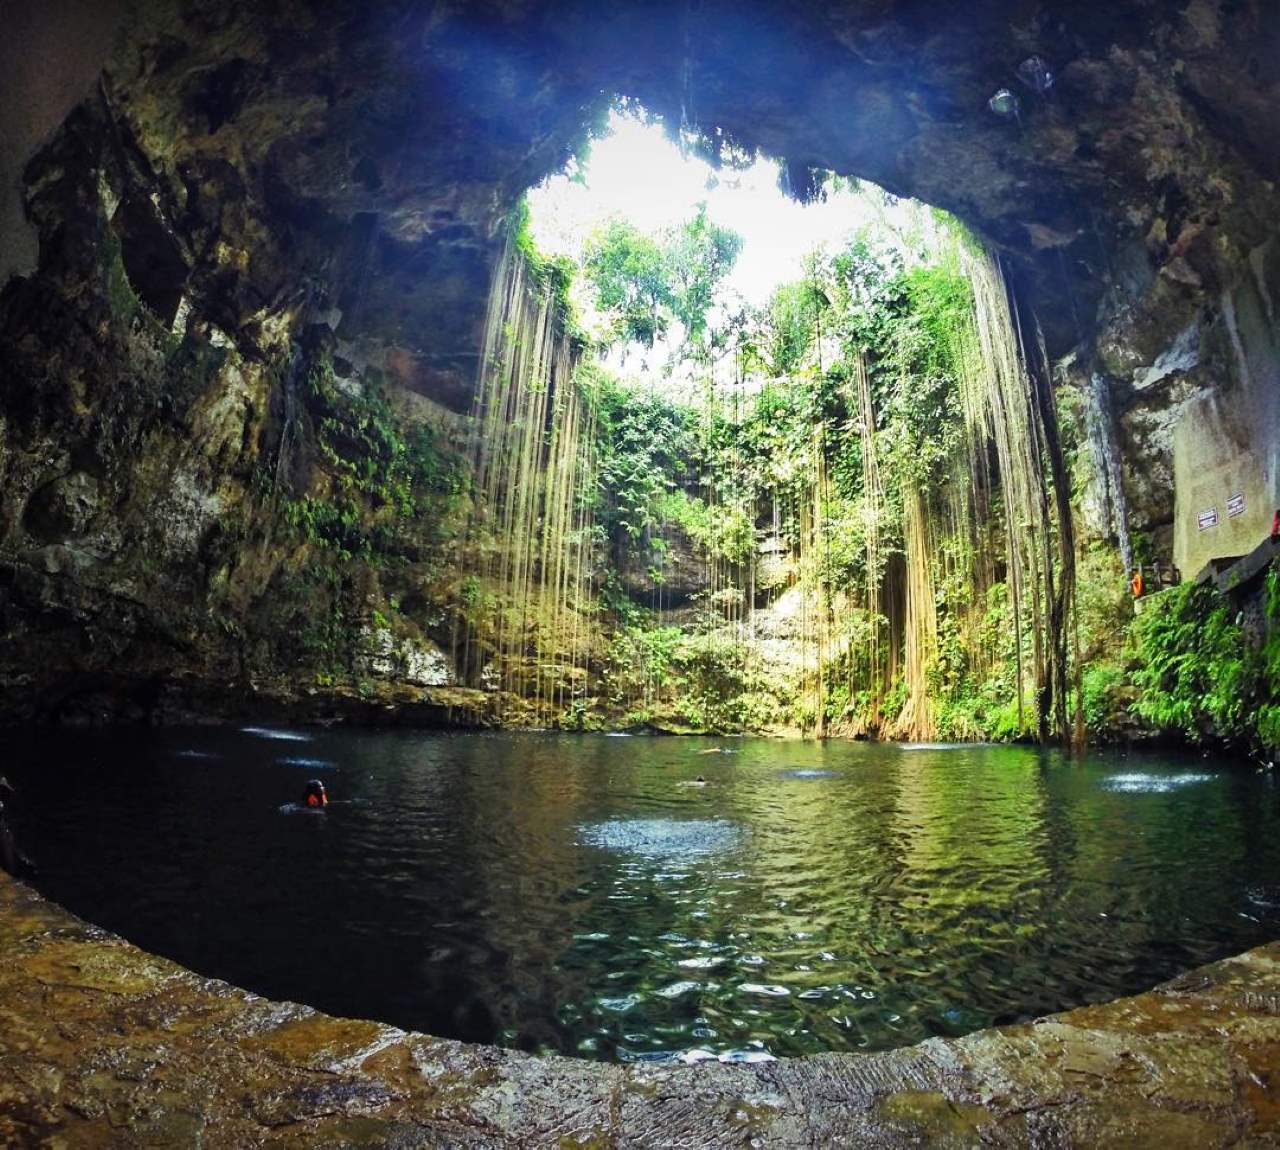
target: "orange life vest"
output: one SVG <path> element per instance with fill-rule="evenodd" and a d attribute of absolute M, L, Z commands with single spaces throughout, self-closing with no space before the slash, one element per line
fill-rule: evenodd
<path fill-rule="evenodd" d="M 1134 599 L 1142 596 L 1144 588 L 1144 580 L 1142 571 L 1139 569 L 1133 573 L 1131 581 L 1131 587 Z"/>

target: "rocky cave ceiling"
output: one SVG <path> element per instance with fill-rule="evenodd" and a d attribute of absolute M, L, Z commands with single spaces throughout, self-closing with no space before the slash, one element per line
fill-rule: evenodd
<path fill-rule="evenodd" d="M 275 323 L 328 322 L 351 350 L 376 355 L 407 385 L 461 408 L 467 400 L 502 221 L 520 194 L 572 155 L 593 115 L 615 94 L 633 95 L 654 111 L 784 159 L 797 175 L 813 167 L 861 177 L 953 211 L 1007 255 L 1056 355 L 1078 346 L 1149 363 L 1274 227 L 1280 143 L 1280 7 L 1265 0 L 1143 0 L 1125 3 L 874 0 L 852 3 L 538 3 L 260 3 L 176 0 L 141 4 L 128 16 L 100 81 L 27 174 L 29 216 L 40 233 L 46 275 L 73 215 L 48 173 L 72 165 L 99 172 L 155 279 L 165 309 L 184 291 L 193 310 L 250 348 Z M 1056 81 L 1046 97 L 1018 83 L 1017 64 L 1036 53 L 1051 65 Z M 1019 92 L 1021 117 L 1002 120 L 987 105 L 999 87 Z"/>

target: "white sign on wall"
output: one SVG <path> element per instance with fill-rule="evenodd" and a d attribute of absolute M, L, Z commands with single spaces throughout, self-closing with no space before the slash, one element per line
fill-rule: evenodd
<path fill-rule="evenodd" d="M 1197 517 L 1199 530 L 1203 531 L 1217 526 L 1219 522 L 1218 512 L 1216 506 L 1200 512 Z"/>
<path fill-rule="evenodd" d="M 1233 518 L 1243 514 L 1246 508 L 1245 496 L 1242 492 L 1230 496 L 1227 501 L 1226 505 L 1228 517 Z"/>

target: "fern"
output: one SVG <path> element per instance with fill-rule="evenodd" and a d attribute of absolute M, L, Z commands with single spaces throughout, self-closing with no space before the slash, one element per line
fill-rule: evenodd
<path fill-rule="evenodd" d="M 1186 583 L 1150 601 L 1148 610 L 1140 617 L 1135 628 L 1141 662 L 1133 677 L 1140 694 L 1134 705 L 1135 713 L 1161 728 L 1176 730 L 1194 743 L 1213 738 L 1237 742 L 1252 734 L 1258 714 L 1255 706 L 1263 674 L 1263 656 L 1249 644 L 1229 601 L 1212 587 Z"/>

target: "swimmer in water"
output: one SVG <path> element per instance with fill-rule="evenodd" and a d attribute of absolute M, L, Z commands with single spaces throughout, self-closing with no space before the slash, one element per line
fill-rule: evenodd
<path fill-rule="evenodd" d="M 302 802 L 305 808 L 322 810 L 327 806 L 329 801 L 325 787 L 322 781 L 315 779 L 307 781 Z"/>

